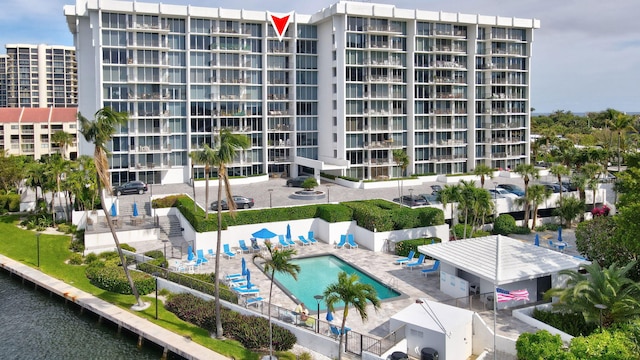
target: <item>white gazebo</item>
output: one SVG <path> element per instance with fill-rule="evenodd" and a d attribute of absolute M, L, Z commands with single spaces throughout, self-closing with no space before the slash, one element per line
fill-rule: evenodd
<path fill-rule="evenodd" d="M 509 291 L 527 289 L 530 295 L 530 301 L 537 301 L 546 290 L 556 285 L 558 272 L 563 270 L 576 269 L 586 261 L 580 258 L 504 236 L 496 235 L 491 236 L 419 246 L 417 251 L 434 258 L 440 260 L 440 290 L 453 297 L 463 297 L 472 294 L 485 294 L 485 298 L 493 296 L 496 286 Z M 513 305 L 521 305 L 522 302 L 500 303 L 500 307 L 507 307 Z"/>

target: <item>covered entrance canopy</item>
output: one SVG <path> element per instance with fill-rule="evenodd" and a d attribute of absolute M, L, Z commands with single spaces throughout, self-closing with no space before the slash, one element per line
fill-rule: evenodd
<path fill-rule="evenodd" d="M 418 251 L 468 273 L 472 274 L 497 286 L 541 277 L 554 274 L 562 270 L 576 269 L 586 261 L 579 258 L 546 248 L 523 242 L 519 240 L 499 235 L 476 238 L 419 246 Z"/>

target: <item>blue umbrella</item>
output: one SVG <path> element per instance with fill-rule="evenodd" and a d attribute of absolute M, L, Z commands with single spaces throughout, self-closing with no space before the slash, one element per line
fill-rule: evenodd
<path fill-rule="evenodd" d="M 114 204 L 113 202 L 110 210 L 111 216 L 115 217 L 116 215 L 117 217 L 117 211 L 115 202 Z"/>
<path fill-rule="evenodd" d="M 133 207 L 133 216 L 135 217 L 139 216 L 139 214 L 137 204 L 138 203 L 134 202 Z"/>
<path fill-rule="evenodd" d="M 291 229 L 289 223 L 287 226 L 286 234 L 286 238 L 290 240 L 291 238 Z"/>
<path fill-rule="evenodd" d="M 243 257 L 241 260 L 241 274 L 245 276 L 247 275 L 247 271 L 245 258 Z"/>
<path fill-rule="evenodd" d="M 250 270 L 248 269 L 246 269 L 246 273 L 247 285 L 246 284 L 247 289 L 252 289 L 250 288 L 254 285 L 250 282 Z"/>
<path fill-rule="evenodd" d="M 332 312 L 330 311 L 328 311 L 326 316 L 326 320 L 329 322 L 333 321 L 334 318 Z"/>
<path fill-rule="evenodd" d="M 562 240 L 562 228 L 560 225 L 558 228 L 558 241 L 561 242 Z"/>
<path fill-rule="evenodd" d="M 540 245 L 539 240 L 539 234 L 536 234 L 535 238 L 534 243 L 535 246 L 539 246 Z"/>
<path fill-rule="evenodd" d="M 272 232 L 265 228 L 262 229 L 252 234 L 253 237 L 257 238 L 266 239 L 270 239 L 276 236 L 276 234 Z"/>

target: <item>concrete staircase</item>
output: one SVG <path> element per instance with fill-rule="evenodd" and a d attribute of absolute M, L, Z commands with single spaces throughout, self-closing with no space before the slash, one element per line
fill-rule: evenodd
<path fill-rule="evenodd" d="M 180 249 L 181 253 L 186 255 L 188 243 L 184 238 L 182 234 L 181 224 L 177 216 L 173 215 L 169 215 L 167 216 L 161 216 L 158 218 L 159 224 L 159 239 L 163 241 L 169 241 L 172 247 Z"/>

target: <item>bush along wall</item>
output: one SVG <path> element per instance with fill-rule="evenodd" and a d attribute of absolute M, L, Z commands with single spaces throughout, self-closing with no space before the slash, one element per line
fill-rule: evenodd
<path fill-rule="evenodd" d="M 238 313 L 221 307 L 222 325 L 225 331 L 225 336 L 237 340 L 245 347 L 252 350 L 263 350 L 269 348 L 269 324 L 267 319 Z M 166 309 L 185 321 L 207 330 L 211 333 L 215 333 L 215 307 L 213 301 L 207 301 L 190 294 L 176 294 L 171 296 L 165 305 Z M 273 324 L 273 346 L 275 351 L 286 351 L 292 349 L 297 340 L 294 334 L 276 324 Z"/>
<path fill-rule="evenodd" d="M 441 243 L 441 239 L 437 237 L 432 237 L 428 238 L 422 238 L 402 241 L 395 244 L 395 254 L 401 256 L 408 256 L 409 252 L 413 250 L 415 252 L 414 257 L 415 258 L 419 257 L 418 246 L 426 245 L 433 243 Z"/>
<path fill-rule="evenodd" d="M 121 266 L 107 265 L 103 262 L 99 261 L 95 261 L 85 269 L 85 274 L 92 284 L 102 289 L 112 292 L 129 295 L 132 294 L 132 290 L 125 275 L 123 268 Z M 145 295 L 155 291 L 155 279 L 151 276 L 142 272 L 130 271 L 132 277 L 135 285 L 140 295 Z"/>

